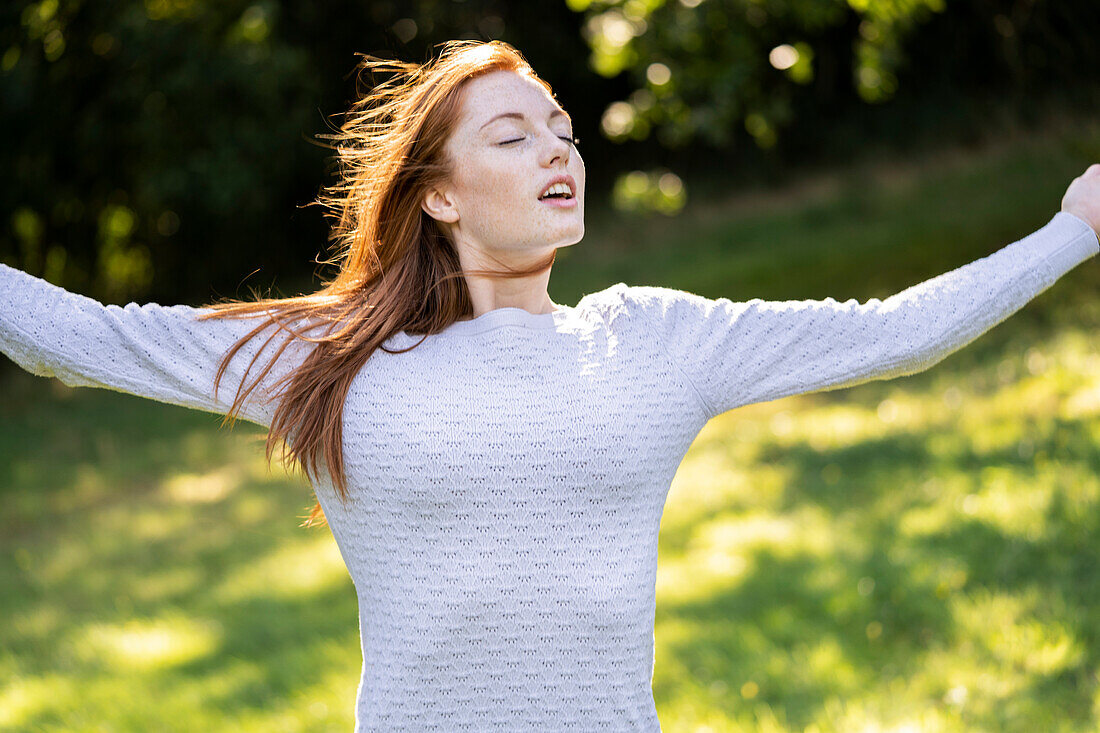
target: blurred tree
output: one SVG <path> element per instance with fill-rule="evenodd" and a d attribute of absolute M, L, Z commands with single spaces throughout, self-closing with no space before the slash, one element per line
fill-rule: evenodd
<path fill-rule="evenodd" d="M 9 173 L 0 184 L 0 259 L 66 287 L 109 302 L 140 297 L 203 300 L 219 295 L 246 297 L 245 288 L 270 288 L 275 273 L 302 280 L 327 244 L 327 228 L 318 207 L 306 207 L 324 182 L 329 151 L 314 138 L 338 120 L 356 92 L 352 73 L 359 52 L 407 60 L 426 60 L 435 44 L 454 38 L 502 39 L 515 43 L 554 85 L 582 123 L 578 133 L 599 143 L 597 114 L 584 114 L 585 105 L 597 109 L 609 95 L 592 91 L 610 83 L 585 69 L 579 17 L 559 2 L 535 12 L 496 0 L 421 0 L 417 2 L 330 0 L 320 4 L 277 0 L 31 0 L 0 5 L 0 133 L 9 144 L 0 147 L 0 166 Z"/>
<path fill-rule="evenodd" d="M 326 224 L 318 207 L 307 207 L 325 181 L 330 153 L 315 140 L 352 101 L 356 52 L 409 60 L 426 60 L 435 45 L 453 38 L 501 39 L 515 44 L 554 87 L 577 123 L 594 204 L 607 192 L 618 207 L 674 213 L 684 204 L 686 185 L 672 170 L 688 170 L 690 183 L 715 170 L 726 188 L 738 177 L 759 179 L 823 156 L 836 156 L 877 140 L 908 147 L 921 137 L 989 126 L 992 98 L 1012 100 L 1021 115 L 1035 114 L 1048 90 L 1080 88 L 1100 70 L 1100 3 L 1084 0 L 653 0 L 579 0 L 515 4 L 500 0 L 327 0 L 322 3 L 256 0 L 15 0 L 0 5 L 0 164 L 8 174 L 0 182 L 0 259 L 73 290 L 107 301 L 135 298 L 206 300 L 274 285 L 274 274 L 303 281 L 327 245 Z"/>
<path fill-rule="evenodd" d="M 815 112 L 839 111 L 856 105 L 889 103 L 899 92 L 899 75 L 949 77 L 955 90 L 977 90 L 1006 81 L 1018 95 L 1050 83 L 1096 79 L 1097 45 L 1090 40 L 1100 25 L 1100 3 L 1079 1 L 1009 0 L 911 0 L 565 0 L 570 8 L 585 15 L 584 34 L 591 51 L 589 65 L 598 73 L 611 78 L 626 72 L 634 89 L 625 99 L 612 102 L 602 113 L 601 128 L 606 137 L 617 141 L 642 140 L 654 134 L 663 145 L 675 148 L 699 139 L 717 148 L 731 148 L 743 130 L 759 149 L 775 149 L 784 129 L 798 130 L 807 112 L 806 98 L 815 100 Z"/>
<path fill-rule="evenodd" d="M 8 172 L 4 200 L 18 202 L 12 217 L 23 269 L 112 301 L 150 290 L 156 275 L 162 292 L 197 271 L 218 267 L 211 255 L 211 234 L 217 231 L 217 247 L 227 264 L 242 265 L 240 252 L 261 253 L 263 232 L 252 225 L 270 212 L 272 192 L 302 170 L 303 156 L 288 149 L 286 155 L 272 155 L 273 141 L 299 141 L 311 109 L 306 54 L 280 40 L 272 31 L 279 21 L 280 5 L 272 0 L 250 3 L 191 0 L 147 0 L 143 3 L 42 0 L 3 10 L 0 104 L 5 139 L 19 141 L 0 153 L 0 160 Z"/>
<path fill-rule="evenodd" d="M 593 70 L 610 77 L 627 70 L 638 87 L 627 100 L 611 103 L 602 117 L 602 130 L 611 139 L 643 139 L 654 129 L 660 140 L 668 146 L 684 145 L 698 134 L 720 147 L 731 143 L 730 131 L 740 123 L 762 149 L 775 146 L 779 129 L 792 120 L 792 97 L 814 80 L 816 50 L 835 28 L 846 28 L 853 55 L 852 82 L 860 97 L 867 102 L 887 101 L 897 90 L 896 70 L 902 62 L 901 44 L 908 30 L 944 9 L 944 0 L 658 0 L 566 0 L 572 9 L 586 13 L 584 34 L 592 50 L 590 61 Z"/>

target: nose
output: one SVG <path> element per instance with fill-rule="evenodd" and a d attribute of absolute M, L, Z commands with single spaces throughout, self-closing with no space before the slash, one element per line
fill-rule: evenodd
<path fill-rule="evenodd" d="M 543 165 L 549 167 L 556 164 L 561 165 L 568 164 L 571 151 L 571 143 L 567 142 L 552 131 L 547 131 L 546 135 L 549 139 L 543 150 L 541 156 Z"/>

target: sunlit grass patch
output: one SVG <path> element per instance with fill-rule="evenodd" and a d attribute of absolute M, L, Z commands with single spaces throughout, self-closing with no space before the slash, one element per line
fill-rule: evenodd
<path fill-rule="evenodd" d="M 1100 634 L 1094 621 L 1100 614 L 1100 407 L 1097 298 L 1100 279 L 1091 260 L 1002 326 L 925 373 L 840 391 L 792 397 L 728 412 L 707 424 L 678 472 L 662 522 L 661 569 L 658 575 L 656 697 L 663 724 L 673 730 L 896 731 L 1090 731 L 1100 719 Z M 778 297 L 823 297 L 787 284 Z M 897 288 L 874 293 L 882 297 L 917 281 L 901 278 Z"/>
<path fill-rule="evenodd" d="M 56 706 L 57 700 L 71 697 L 78 692 L 75 679 L 61 672 L 37 677 L 5 676 L 5 681 L 0 682 L 0 725 L 9 730 L 27 729 L 30 720 Z"/>
<path fill-rule="evenodd" d="M 1043 599 L 1038 589 L 1027 589 L 1023 592 L 1013 593 L 983 591 L 951 598 L 952 613 L 961 636 L 965 636 L 967 649 L 971 655 L 986 662 L 987 673 L 999 676 L 1006 688 L 1031 684 L 1034 677 L 1056 675 L 1079 664 L 1085 657 L 1085 648 L 1068 622 L 1078 621 L 1066 615 L 1071 613 L 1058 598 Z"/>
<path fill-rule="evenodd" d="M 129 619 L 119 624 L 93 623 L 80 630 L 70 642 L 76 657 L 83 663 L 132 670 L 152 670 L 179 665 L 207 656 L 217 650 L 223 632 L 216 623 L 176 615 L 155 619 Z"/>
<path fill-rule="evenodd" d="M 220 603 L 267 595 L 308 596 L 322 590 L 346 586 L 348 574 L 337 547 L 329 535 L 314 533 L 285 543 L 247 565 L 238 566 L 224 576 L 220 582 L 209 589 L 212 600 Z"/>
<path fill-rule="evenodd" d="M 780 730 L 1091 730 L 1100 646 L 1092 623 L 1100 603 L 1100 577 L 1089 570 L 1100 557 L 1100 454 L 1097 416 L 1067 411 L 1066 405 L 1097 376 L 1075 328 L 1065 328 L 1034 340 L 1028 352 L 891 383 L 863 385 L 846 393 L 794 397 L 726 414 L 708 424 L 677 477 L 675 504 L 666 508 L 672 542 L 663 542 L 658 594 L 658 659 L 655 685 L 664 722 L 690 729 L 713 709 L 722 710 L 730 726 L 765 730 L 751 713 L 763 703 L 782 712 Z M 690 700 L 712 699 L 709 684 L 744 685 L 752 677 L 753 702 L 728 696 L 700 710 Z M 713 649 L 714 669 L 677 665 L 677 659 L 703 659 L 692 644 Z M 760 505 L 750 503 L 755 474 L 763 487 Z M 696 607 L 708 608 L 702 622 Z"/>
<path fill-rule="evenodd" d="M 221 501 L 226 498 L 239 487 L 241 480 L 241 470 L 235 466 L 224 466 L 216 470 L 204 474 L 190 473 L 181 473 L 171 477 L 161 487 L 166 498 L 183 503 L 208 503 Z"/>

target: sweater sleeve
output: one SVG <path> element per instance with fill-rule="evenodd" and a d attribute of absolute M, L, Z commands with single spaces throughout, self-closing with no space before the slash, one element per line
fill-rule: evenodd
<path fill-rule="evenodd" d="M 241 338 L 266 319 L 260 316 L 241 319 L 196 320 L 196 315 L 213 310 L 182 305 L 164 306 L 157 304 L 104 305 L 88 297 L 68 291 L 22 271 L 0 264 L 0 351 L 25 370 L 38 376 L 55 377 L 70 387 L 98 387 L 149 398 L 160 402 L 221 414 L 228 413 L 243 378 L 250 384 L 282 345 L 287 334 L 277 334 L 264 346 L 276 329 L 272 325 L 258 333 L 236 353 L 225 369 L 216 395 L 213 382 L 222 357 Z M 240 418 L 269 427 L 275 408 L 267 392 L 275 382 L 304 360 L 312 343 L 297 341 L 290 344 L 242 406 Z M 259 357 L 249 370 L 252 357 L 259 352 Z"/>
<path fill-rule="evenodd" d="M 1025 305 L 1075 266 L 1100 252 L 1097 235 L 1082 218 L 1060 211 L 1045 226 L 985 257 L 911 287 L 883 300 L 806 300 L 734 302 L 727 298 L 711 299 L 671 288 L 620 285 L 625 309 L 642 313 L 667 355 L 693 389 L 708 419 L 736 407 L 797 394 L 836 389 L 921 372 L 968 344 Z"/>

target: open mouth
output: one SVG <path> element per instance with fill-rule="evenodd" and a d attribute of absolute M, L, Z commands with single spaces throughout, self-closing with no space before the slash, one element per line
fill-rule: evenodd
<path fill-rule="evenodd" d="M 550 199 L 567 200 L 574 198 L 572 191 L 567 183 L 556 183 L 550 186 L 544 194 L 538 200 L 546 200 Z"/>

